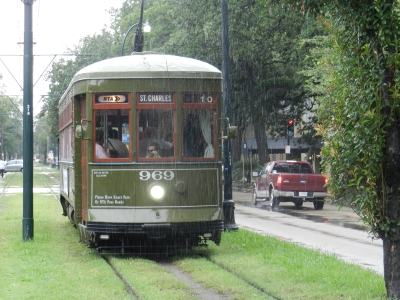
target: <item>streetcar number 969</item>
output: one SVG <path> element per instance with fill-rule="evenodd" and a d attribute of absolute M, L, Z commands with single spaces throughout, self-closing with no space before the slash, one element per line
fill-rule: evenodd
<path fill-rule="evenodd" d="M 139 175 L 140 179 L 145 181 L 150 179 L 157 180 L 172 180 L 174 177 L 174 172 L 167 170 L 165 171 L 157 170 L 152 172 L 146 171 L 140 171 Z"/>

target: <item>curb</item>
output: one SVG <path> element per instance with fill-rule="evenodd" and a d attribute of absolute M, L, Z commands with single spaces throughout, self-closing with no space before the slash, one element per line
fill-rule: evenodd
<path fill-rule="evenodd" d="M 241 188 L 233 187 L 232 190 L 238 192 L 250 193 L 252 192 L 252 188 Z"/>

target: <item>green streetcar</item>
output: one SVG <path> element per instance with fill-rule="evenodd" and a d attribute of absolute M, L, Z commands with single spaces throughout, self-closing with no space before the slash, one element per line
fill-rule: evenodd
<path fill-rule="evenodd" d="M 89 247 L 96 247 L 98 252 L 113 249 L 126 253 L 131 249 L 162 245 L 166 247 L 189 247 L 206 244 L 209 239 L 219 245 L 224 227 L 222 202 L 221 125 L 222 79 L 221 71 L 207 63 L 190 58 L 149 53 L 135 53 L 130 56 L 123 56 L 98 62 L 84 68 L 77 73 L 59 102 L 59 150 L 61 184 L 60 189 L 60 200 L 64 213 L 79 230 L 80 241 Z"/>

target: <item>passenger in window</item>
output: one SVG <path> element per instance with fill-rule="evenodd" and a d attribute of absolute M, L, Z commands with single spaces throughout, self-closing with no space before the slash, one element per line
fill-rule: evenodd
<path fill-rule="evenodd" d="M 158 152 L 159 152 L 160 148 L 159 144 L 157 143 L 153 143 L 149 146 L 148 151 L 148 153 L 146 157 L 149 158 L 159 158 L 161 157 Z"/>
<path fill-rule="evenodd" d="M 166 134 L 165 137 L 165 141 L 169 142 L 169 144 L 170 142 L 172 146 L 173 144 L 173 134 L 174 133 L 170 132 Z"/>
<path fill-rule="evenodd" d="M 163 148 L 161 145 L 161 149 L 165 149 L 163 151 L 163 156 L 167 157 L 171 157 L 174 156 L 173 136 L 173 133 L 171 132 L 166 134 L 164 140 L 167 146 L 168 147 Z"/>
<path fill-rule="evenodd" d="M 96 136 L 95 151 L 95 157 L 98 158 L 108 158 L 105 148 L 104 141 L 104 135 L 103 131 L 100 130 L 96 132 Z"/>
<path fill-rule="evenodd" d="M 183 135 L 184 157 L 200 157 L 204 156 L 205 141 L 202 134 L 200 126 L 200 122 L 198 116 L 194 114 L 188 114 L 186 118 L 186 123 L 183 130 Z"/>
<path fill-rule="evenodd" d="M 159 141 L 160 149 L 163 149 L 168 150 L 172 148 L 173 147 L 173 143 L 169 141 L 164 138 L 161 138 Z"/>
<path fill-rule="evenodd" d="M 109 130 L 109 135 L 107 143 L 107 146 L 108 156 L 112 158 L 125 158 L 129 157 L 129 153 L 127 148 L 125 144 L 120 140 L 118 138 L 118 131 L 114 129 L 113 130 Z"/>
<path fill-rule="evenodd" d="M 155 141 L 159 144 L 160 148 L 159 154 L 163 157 L 164 157 L 173 156 L 171 155 L 170 154 L 172 149 L 173 152 L 173 143 L 162 137 L 164 135 L 160 134 L 161 138 L 160 137 L 156 137 Z"/>
<path fill-rule="evenodd" d="M 156 141 L 156 128 L 152 127 L 146 127 L 144 131 L 144 137 L 139 143 L 139 157 L 146 157 L 150 144 L 155 143 Z"/>

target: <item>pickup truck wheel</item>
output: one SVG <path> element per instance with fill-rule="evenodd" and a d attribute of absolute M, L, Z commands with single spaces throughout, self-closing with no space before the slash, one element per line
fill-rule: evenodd
<path fill-rule="evenodd" d="M 324 200 L 315 200 L 317 201 L 313 201 L 315 211 L 316 210 L 322 210 L 324 206 Z"/>
<path fill-rule="evenodd" d="M 257 194 L 255 188 L 253 188 L 253 203 L 256 207 L 257 203 Z"/>
<path fill-rule="evenodd" d="M 278 199 L 274 196 L 274 192 L 273 189 L 270 189 L 269 193 L 270 197 L 269 196 L 270 200 L 270 206 L 271 208 L 275 208 L 279 203 L 278 204 Z"/>

